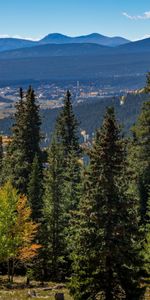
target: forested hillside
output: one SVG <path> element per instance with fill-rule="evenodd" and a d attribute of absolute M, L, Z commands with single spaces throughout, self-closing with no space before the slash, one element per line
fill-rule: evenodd
<path fill-rule="evenodd" d="M 70 91 L 65 92 L 63 107 L 58 110 L 45 111 L 44 126 L 35 92 L 30 85 L 27 91 L 20 89 L 20 99 L 16 104 L 16 108 L 10 130 L 11 135 L 5 151 L 3 147 L 4 136 L 0 136 L 0 267 L 2 275 L 8 275 L 9 288 L 13 288 L 14 275 L 26 275 L 26 286 L 31 287 L 31 280 L 40 281 L 42 288 L 47 281 L 60 283 L 55 289 L 47 287 L 42 292 L 51 291 L 50 297 L 54 296 L 57 300 L 64 299 L 64 293 L 56 290 L 67 287 L 72 298 L 76 300 L 118 300 L 142 300 L 148 292 L 150 273 L 150 199 L 149 195 L 150 185 L 150 101 L 149 97 L 150 87 L 150 74 L 148 74 L 146 86 L 143 90 L 143 94 L 131 95 L 121 98 L 126 102 L 121 105 L 119 99 L 108 99 L 86 105 L 73 106 Z M 86 130 L 93 137 L 90 142 L 80 143 L 80 129 Z M 51 134 L 51 139 L 47 141 L 48 145 L 43 149 L 42 144 L 44 127 L 47 133 Z M 28 296 L 33 297 L 37 296 L 35 291 L 29 291 Z M 125 129 L 121 126 L 120 122 L 125 124 Z M 129 128 L 132 124 L 132 129 L 129 134 Z"/>
<path fill-rule="evenodd" d="M 110 106 L 114 106 L 116 112 L 117 118 L 122 126 L 124 131 L 126 135 L 129 135 L 131 126 L 134 124 L 140 111 L 143 102 L 148 99 L 148 96 L 143 94 L 139 95 L 129 94 L 125 99 L 124 104 L 120 105 L 120 98 L 113 98 L 115 99 L 110 98 L 95 100 L 88 102 L 89 101 L 74 106 L 74 111 L 78 119 L 79 123 L 79 129 L 86 130 L 90 136 L 94 133 L 95 129 L 101 125 L 103 117 L 106 107 Z M 50 137 L 53 131 L 55 124 L 56 118 L 59 113 L 60 109 L 49 109 L 40 111 L 41 118 L 42 120 L 42 124 L 41 128 L 44 135 Z M 11 134 L 11 128 L 13 121 L 13 116 L 0 120 L 0 127 L 3 134 Z"/>

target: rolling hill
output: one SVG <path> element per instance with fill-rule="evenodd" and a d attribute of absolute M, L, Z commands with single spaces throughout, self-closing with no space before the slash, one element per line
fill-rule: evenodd
<path fill-rule="evenodd" d="M 132 87 L 137 82 L 142 85 L 146 72 L 150 70 L 150 38 L 147 39 L 130 43 L 116 47 L 111 47 L 88 43 L 48 44 L 36 45 L 19 49 L 0 52 L 0 83 L 13 81 L 54 80 L 94 80 L 105 81 L 106 84 L 116 84 L 125 87 Z"/>
<path fill-rule="evenodd" d="M 82 44 L 78 43 L 80 44 L 48 44 L 31 47 L 13 50 L 9 51 L 1 52 L 0 55 L 0 59 L 12 59 L 25 58 L 48 57 L 59 56 L 63 57 L 64 56 L 91 56 L 109 54 L 113 53 L 114 48 L 113 50 L 109 47 L 103 46 L 96 44 L 89 44 L 91 43 L 86 44 Z"/>
<path fill-rule="evenodd" d="M 150 53 L 150 38 L 134 42 L 127 43 L 127 44 L 115 47 L 111 47 L 98 44 L 94 43 L 90 43 L 85 41 L 85 43 L 58 43 L 60 44 L 54 43 L 53 44 L 43 43 L 42 45 L 38 45 L 34 42 L 30 44 L 26 40 L 25 44 L 28 46 L 12 50 L 0 52 L 0 59 L 12 59 L 44 57 L 59 56 L 63 57 L 64 56 L 88 56 L 113 55 L 117 55 L 138 53 L 142 55 L 145 53 Z M 22 43 L 24 44 L 24 40 Z"/>
<path fill-rule="evenodd" d="M 126 44 L 127 43 L 131 41 L 121 37 L 109 37 L 96 33 L 92 33 L 92 34 L 75 37 L 71 37 L 57 33 L 53 33 L 48 35 L 39 41 L 40 44 L 65 44 L 72 43 L 70 44 L 79 43 L 92 43 L 101 45 L 106 46 L 114 47 L 120 45 Z"/>
<path fill-rule="evenodd" d="M 17 49 L 28 47 L 32 47 L 32 46 L 36 45 L 36 42 L 28 40 L 15 38 L 0 38 L 0 52 L 12 50 Z"/>
<path fill-rule="evenodd" d="M 129 42 L 128 40 L 121 37 L 109 37 L 101 35 L 97 33 L 95 33 L 88 35 L 76 37 L 71 37 L 61 34 L 57 33 L 53 33 L 46 36 L 40 40 L 39 41 L 35 41 L 23 39 L 15 38 L 0 38 L 0 52 L 12 50 L 29 47 L 41 45 L 46 44 L 67 44 L 72 43 L 70 44 L 79 43 L 92 43 L 101 44 L 99 45 L 114 47 L 120 45 L 125 44 Z"/>

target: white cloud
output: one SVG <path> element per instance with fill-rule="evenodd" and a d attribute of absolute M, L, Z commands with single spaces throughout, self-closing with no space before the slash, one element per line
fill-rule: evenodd
<path fill-rule="evenodd" d="M 146 34 L 140 39 L 143 39 L 150 38 L 150 34 Z"/>
<path fill-rule="evenodd" d="M 0 34 L 0 38 L 9 38 L 10 36 L 6 34 Z"/>
<path fill-rule="evenodd" d="M 150 11 L 146 11 L 148 12 L 145 12 L 141 15 L 129 15 L 129 14 L 125 12 L 121 13 L 127 18 L 131 20 L 145 20 L 150 19 Z"/>
<path fill-rule="evenodd" d="M 0 34 L 0 38 L 14 38 L 27 40 L 36 41 L 40 40 L 40 38 L 25 37 L 19 36 L 20 35 L 15 35 L 11 36 L 7 34 Z"/>

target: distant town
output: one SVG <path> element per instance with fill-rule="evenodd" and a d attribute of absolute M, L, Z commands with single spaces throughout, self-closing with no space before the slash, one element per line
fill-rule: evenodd
<path fill-rule="evenodd" d="M 47 83 L 49 82 L 44 83 L 40 83 L 33 88 L 35 88 L 36 96 L 39 102 L 41 109 L 51 109 L 56 108 L 62 106 L 65 93 L 68 88 L 71 91 L 73 104 L 76 105 L 82 102 L 88 101 L 88 102 L 103 98 L 119 96 L 123 95 L 127 93 L 132 92 L 127 89 L 118 88 L 108 85 L 103 86 L 97 83 L 93 82 L 88 83 L 84 82 L 77 81 L 72 83 Z M 19 99 L 19 86 L 6 86 L 0 88 L 0 118 L 6 117 L 13 113 L 15 109 L 15 104 Z"/>

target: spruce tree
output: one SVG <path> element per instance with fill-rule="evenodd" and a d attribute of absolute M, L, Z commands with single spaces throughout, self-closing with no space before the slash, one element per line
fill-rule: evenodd
<path fill-rule="evenodd" d="M 60 146 L 54 137 L 49 150 L 48 164 L 48 168 L 46 171 L 46 177 L 44 186 L 45 190 L 43 198 L 44 207 L 43 208 L 43 234 L 44 238 L 43 243 L 44 246 L 41 254 L 43 258 L 43 266 L 47 265 L 44 271 L 46 276 L 48 276 L 53 280 L 62 280 L 64 275 L 65 255 L 66 243 L 65 245 L 64 228 L 65 217 L 64 210 L 63 187 L 64 181 L 63 183 L 62 154 L 62 150 Z"/>
<path fill-rule="evenodd" d="M 43 206 L 42 199 L 43 186 L 42 179 L 41 162 L 41 160 L 40 162 L 37 154 L 36 154 L 32 164 L 31 172 L 29 178 L 28 190 L 27 191 L 28 198 L 32 213 L 31 215 L 32 219 L 38 223 L 40 222 L 42 215 L 42 210 Z"/>
<path fill-rule="evenodd" d="M 60 146 L 62 150 L 62 165 L 63 171 L 64 189 L 63 194 L 64 192 L 64 204 L 66 207 L 66 214 L 72 209 L 76 210 L 79 202 L 79 187 L 81 179 L 81 166 L 80 162 L 81 156 L 81 151 L 79 143 L 78 130 L 78 123 L 73 111 L 71 100 L 71 95 L 69 91 L 67 91 L 64 101 L 64 105 L 57 119 L 56 124 L 56 136 L 57 142 Z M 67 225 L 66 223 L 66 227 L 68 227 Z"/>
<path fill-rule="evenodd" d="M 150 177 L 150 100 L 143 104 L 142 110 L 140 115 L 136 123 L 132 129 L 133 134 L 134 138 L 131 149 L 131 166 L 134 168 L 137 180 L 138 189 L 140 197 L 141 216 L 141 220 L 142 224 L 144 224 L 147 218 L 147 205 L 149 195 Z"/>
<path fill-rule="evenodd" d="M 34 159 L 36 153 L 39 157 L 41 157 L 40 144 L 41 137 L 40 132 L 41 121 L 39 113 L 39 106 L 36 102 L 36 99 L 34 91 L 31 86 L 30 86 L 27 92 L 25 104 L 25 110 L 24 114 L 25 124 L 25 129 L 24 133 L 25 145 L 26 158 L 29 163 L 32 163 Z"/>
<path fill-rule="evenodd" d="M 147 203 L 146 220 L 146 222 L 144 228 L 144 236 L 145 238 L 143 243 L 142 252 L 141 251 L 144 260 L 144 264 L 143 268 L 145 272 L 146 276 L 146 278 L 150 276 L 150 193 L 149 191 L 149 195 Z M 149 186 L 149 190 L 150 192 L 150 188 Z"/>
<path fill-rule="evenodd" d="M 79 146 L 78 129 L 78 123 L 74 114 L 71 101 L 71 94 L 68 90 L 67 92 L 64 101 L 64 105 L 57 119 L 56 124 L 56 133 L 58 141 L 63 145 L 64 152 L 64 156 L 67 157 L 70 152 L 72 150 L 79 154 L 80 150 Z"/>
<path fill-rule="evenodd" d="M 107 300 L 118 299 L 139 299 L 139 282 L 138 265 L 140 261 L 138 254 L 138 217 L 136 200 L 128 188 L 130 177 L 127 173 L 125 145 L 120 135 L 118 125 L 115 119 L 114 110 L 110 107 L 106 113 L 101 130 L 97 131 L 95 139 L 90 155 L 90 163 L 89 170 L 84 177 L 84 193 L 80 203 L 80 210 L 77 216 L 74 227 L 76 233 L 73 240 L 73 250 L 71 255 L 73 262 L 73 271 L 70 288 L 75 300 L 79 300 L 96 299 L 96 295 L 100 293 L 102 298 Z"/>
<path fill-rule="evenodd" d="M 62 165 L 63 175 L 62 173 L 63 181 L 63 196 L 64 218 L 64 234 L 67 242 L 65 252 L 66 250 L 66 257 L 65 272 L 68 277 L 71 271 L 70 267 L 70 261 L 69 254 L 71 247 L 71 239 L 72 233 L 69 226 L 70 221 L 73 217 L 74 213 L 73 212 L 77 210 L 81 193 L 81 171 L 82 167 L 81 160 L 81 149 L 79 144 L 78 129 L 78 122 L 74 114 L 72 105 L 71 100 L 71 95 L 69 91 L 67 91 L 64 101 L 64 105 L 57 119 L 56 124 L 56 138 L 58 143 L 62 150 L 61 154 L 62 156 Z"/>
<path fill-rule="evenodd" d="M 53 270 L 53 273 L 49 274 L 52 279 L 56 279 L 58 280 L 64 276 L 70 275 L 70 260 L 69 256 L 71 236 L 69 225 L 72 217 L 72 211 L 76 210 L 78 206 L 80 195 L 81 175 L 80 177 L 81 169 L 81 164 L 80 159 L 81 153 L 78 138 L 78 124 L 72 108 L 70 92 L 68 90 L 64 101 L 64 105 L 56 122 L 55 134 L 50 148 L 47 174 L 47 178 L 45 182 L 44 205 L 44 216 L 45 230 L 49 230 L 48 236 L 46 249 L 49 249 L 49 254 L 45 254 L 49 263 L 49 270 Z"/>
<path fill-rule="evenodd" d="M 15 121 L 12 127 L 12 132 L 13 134 L 12 141 L 8 149 L 7 158 L 6 156 L 7 164 L 7 168 L 6 166 L 7 172 L 6 177 L 11 178 L 14 185 L 21 193 L 27 194 L 27 191 L 31 169 L 32 164 L 36 153 L 40 159 L 41 157 L 41 153 L 39 143 L 40 145 L 40 127 L 41 123 L 39 113 L 39 106 L 36 102 L 34 91 L 30 86 L 25 97 L 21 88 L 20 91 L 20 100 L 16 103 Z"/>

